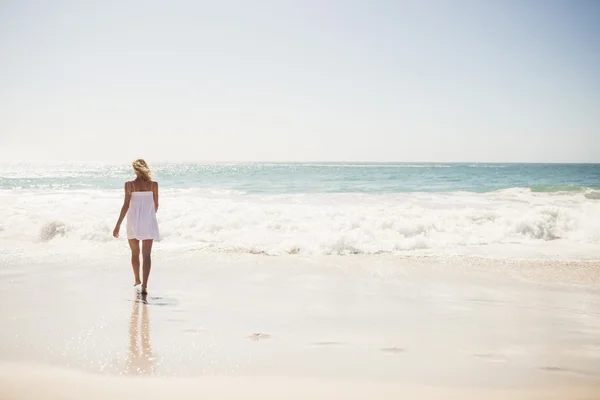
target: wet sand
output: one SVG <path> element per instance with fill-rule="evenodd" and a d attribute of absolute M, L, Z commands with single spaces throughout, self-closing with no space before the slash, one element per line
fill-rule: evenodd
<path fill-rule="evenodd" d="M 399 394 L 425 398 L 521 398 L 600 399 L 600 270 L 594 261 L 505 261 L 455 257 L 440 259 L 429 257 L 402 258 L 371 256 L 318 258 L 156 253 L 149 296 L 144 301 L 132 289 L 132 276 L 124 254 L 105 255 L 99 253 L 64 264 L 18 258 L 1 268 L 0 399 L 50 398 L 154 398 L 208 395 L 212 398 L 335 398 L 398 398 Z"/>

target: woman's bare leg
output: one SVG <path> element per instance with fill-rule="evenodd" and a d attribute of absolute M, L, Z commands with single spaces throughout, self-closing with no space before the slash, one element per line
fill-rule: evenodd
<path fill-rule="evenodd" d="M 131 260 L 135 281 L 134 286 L 141 284 L 140 275 L 140 257 L 139 259 L 140 250 L 139 241 L 136 239 L 130 239 L 128 240 L 131 250 Z"/>
<path fill-rule="evenodd" d="M 153 240 L 143 240 L 142 243 L 143 270 L 142 293 L 147 293 L 147 288 L 148 280 L 151 268 L 151 253 L 153 242 Z"/>

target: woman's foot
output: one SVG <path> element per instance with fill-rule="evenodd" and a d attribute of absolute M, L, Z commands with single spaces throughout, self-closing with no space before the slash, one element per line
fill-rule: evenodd
<path fill-rule="evenodd" d="M 141 279 L 140 281 L 139 279 L 135 281 L 134 286 L 134 287 L 140 285 L 141 285 L 142 281 L 141 283 Z"/>
<path fill-rule="evenodd" d="M 142 286 L 141 289 L 141 294 L 144 295 L 148 293 L 147 290 L 148 289 L 144 286 Z"/>

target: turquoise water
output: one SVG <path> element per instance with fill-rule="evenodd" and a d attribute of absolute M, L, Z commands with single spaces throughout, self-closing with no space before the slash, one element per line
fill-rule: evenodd
<path fill-rule="evenodd" d="M 153 164 L 154 178 L 159 181 L 162 188 L 199 188 L 232 190 L 250 193 L 279 194 L 316 193 L 373 193 L 436 192 L 469 192 L 482 193 L 517 187 L 530 189 L 535 192 L 575 191 L 600 188 L 600 164 L 428 164 L 378 163 L 236 163 L 232 164 Z M 0 190 L 31 189 L 120 189 L 125 180 L 131 179 L 132 174 L 128 165 L 101 164 L 39 164 L 14 163 L 0 165 Z"/>
<path fill-rule="evenodd" d="M 504 257 L 558 257 L 591 258 L 600 254 L 600 165 L 498 164 L 458 164 L 232 163 L 228 164 L 150 164 L 161 187 L 159 221 L 162 248 L 277 255 L 290 254 L 316 255 L 401 254 L 408 252 L 491 255 L 492 250 Z M 78 247 L 83 243 L 112 244 L 112 231 L 123 201 L 123 183 L 134 176 L 129 165 L 77 163 L 42 164 L 38 163 L 0 163 L 0 250 L 18 243 L 33 246 L 48 242 L 58 246 Z"/>

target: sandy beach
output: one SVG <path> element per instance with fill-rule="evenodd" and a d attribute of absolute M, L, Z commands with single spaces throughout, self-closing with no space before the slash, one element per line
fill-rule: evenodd
<path fill-rule="evenodd" d="M 598 398 L 598 388 L 593 386 L 552 385 L 547 387 L 520 389 L 485 389 L 473 387 L 438 387 L 414 386 L 389 382 L 378 382 L 355 380 L 305 378 L 259 377 L 250 378 L 228 377 L 219 377 L 187 379 L 174 378 L 136 379 L 110 378 L 88 375 L 77 372 L 45 368 L 38 368 L 34 366 L 2 365 L 0 369 L 2 380 L 1 396 L 7 400 L 30 398 L 71 400 L 85 398 L 96 400 L 110 398 L 147 399 L 177 398 L 182 399 L 196 399 L 202 396 L 214 399 L 278 399 L 282 398 L 297 399 L 313 398 L 318 399 L 344 398 L 355 399 L 375 398 L 380 399 L 392 399 L 401 396 L 420 399 L 531 399 L 577 399 L 594 400 Z M 30 384 L 35 381 L 35 388 Z"/>
<path fill-rule="evenodd" d="M 600 0 L 562 1 L 279 1 L 96 1 L 0 0 L 0 400 L 218 400 L 222 399 L 333 400 L 600 400 L 600 13 Z"/>
<path fill-rule="evenodd" d="M 57 264 L 30 253 L 15 253 L 11 263 L 1 268 L 0 397 L 4 399 L 147 398 L 208 396 L 212 398 L 366 398 L 395 398 L 404 394 L 418 398 L 519 398 L 600 399 L 600 273 L 596 261 L 502 260 L 468 257 L 323 256 L 317 257 L 161 252 L 156 253 L 149 296 L 142 300 L 133 289 L 125 250 L 115 244 L 96 246 L 72 254 L 67 264 Z M 53 257 L 64 259 L 68 250 L 55 246 Z"/>

